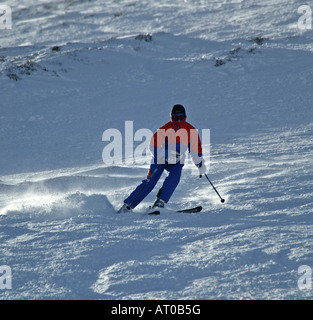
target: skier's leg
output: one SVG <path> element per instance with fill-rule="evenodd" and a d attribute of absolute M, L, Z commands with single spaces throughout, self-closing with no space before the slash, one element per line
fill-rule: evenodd
<path fill-rule="evenodd" d="M 161 176 L 164 170 L 164 165 L 159 165 L 157 171 L 155 172 L 153 171 L 157 168 L 157 164 L 151 164 L 147 179 L 142 180 L 142 183 L 139 185 L 137 187 L 129 196 L 129 197 L 124 200 L 124 203 L 131 205 L 131 208 L 135 208 L 153 189 Z M 155 173 L 152 175 L 151 177 L 151 173 Z"/>
<path fill-rule="evenodd" d="M 164 182 L 162 188 L 162 192 L 160 196 L 160 198 L 166 202 L 168 202 L 176 188 L 180 180 L 183 166 L 184 165 L 179 163 L 174 165 L 169 165 L 165 168 L 169 173 Z"/>

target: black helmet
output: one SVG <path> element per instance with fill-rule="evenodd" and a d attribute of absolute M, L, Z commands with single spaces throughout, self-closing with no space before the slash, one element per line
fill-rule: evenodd
<path fill-rule="evenodd" d="M 185 124 L 186 118 L 186 114 L 185 109 L 182 105 L 178 104 L 177 104 L 175 105 L 174 105 L 171 111 L 171 121 L 175 128 L 179 129 L 179 128 Z"/>
<path fill-rule="evenodd" d="M 184 115 L 186 118 L 186 114 L 185 109 L 181 104 L 175 104 L 172 108 L 170 116 L 172 117 L 176 115 Z"/>

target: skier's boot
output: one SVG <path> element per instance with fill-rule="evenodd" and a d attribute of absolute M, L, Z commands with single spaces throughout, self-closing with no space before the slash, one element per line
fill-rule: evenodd
<path fill-rule="evenodd" d="M 154 203 L 152 207 L 152 209 L 157 208 L 164 208 L 165 204 L 165 201 L 160 198 L 157 198 Z"/>
<path fill-rule="evenodd" d="M 132 212 L 132 211 L 128 204 L 126 203 L 124 203 L 122 207 L 116 212 L 119 213 L 125 213 Z"/>

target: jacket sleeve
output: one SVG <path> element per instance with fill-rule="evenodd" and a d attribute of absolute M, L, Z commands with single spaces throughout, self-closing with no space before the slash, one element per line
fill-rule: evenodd
<path fill-rule="evenodd" d="M 190 130 L 190 139 L 189 146 L 188 144 L 190 154 L 194 163 L 197 167 L 201 167 L 204 163 L 205 162 L 203 158 L 202 150 L 202 146 L 200 138 L 198 133 L 196 129 L 195 130 L 194 128 Z"/>

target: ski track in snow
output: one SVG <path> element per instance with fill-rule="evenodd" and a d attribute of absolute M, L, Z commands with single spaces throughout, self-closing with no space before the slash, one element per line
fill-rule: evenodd
<path fill-rule="evenodd" d="M 12 0 L 13 16 L 13 30 L 0 30 L 0 82 L 1 86 L 0 147 L 2 151 L 0 161 L 0 265 L 9 265 L 12 270 L 12 289 L 0 290 L 0 299 L 312 299 L 312 290 L 298 289 L 298 268 L 302 265 L 313 266 L 312 229 L 313 194 L 312 177 L 313 140 L 312 93 L 312 33 L 299 33 L 296 29 L 298 1 L 284 1 L 254 5 L 252 1 L 182 1 L 160 2 L 112 1 L 104 5 L 101 1 L 42 1 Z M 192 214 L 169 212 L 150 217 L 142 214 L 154 199 L 156 191 L 150 194 L 134 213 L 117 215 L 115 211 L 129 193 L 146 176 L 148 165 L 104 165 L 101 161 L 103 131 L 108 128 L 124 129 L 124 121 L 134 120 L 134 129 L 147 128 L 153 131 L 167 121 L 170 106 L 177 102 L 186 104 L 189 120 L 199 128 L 211 128 L 211 158 L 208 175 L 226 201 L 223 205 L 206 179 L 199 179 L 193 165 L 185 165 L 181 182 L 167 207 L 174 210 L 202 204 L 204 212 Z M 140 41 L 134 38 L 144 32 L 152 32 L 152 42 Z M 264 43 L 258 45 L 252 38 L 262 35 Z"/>

